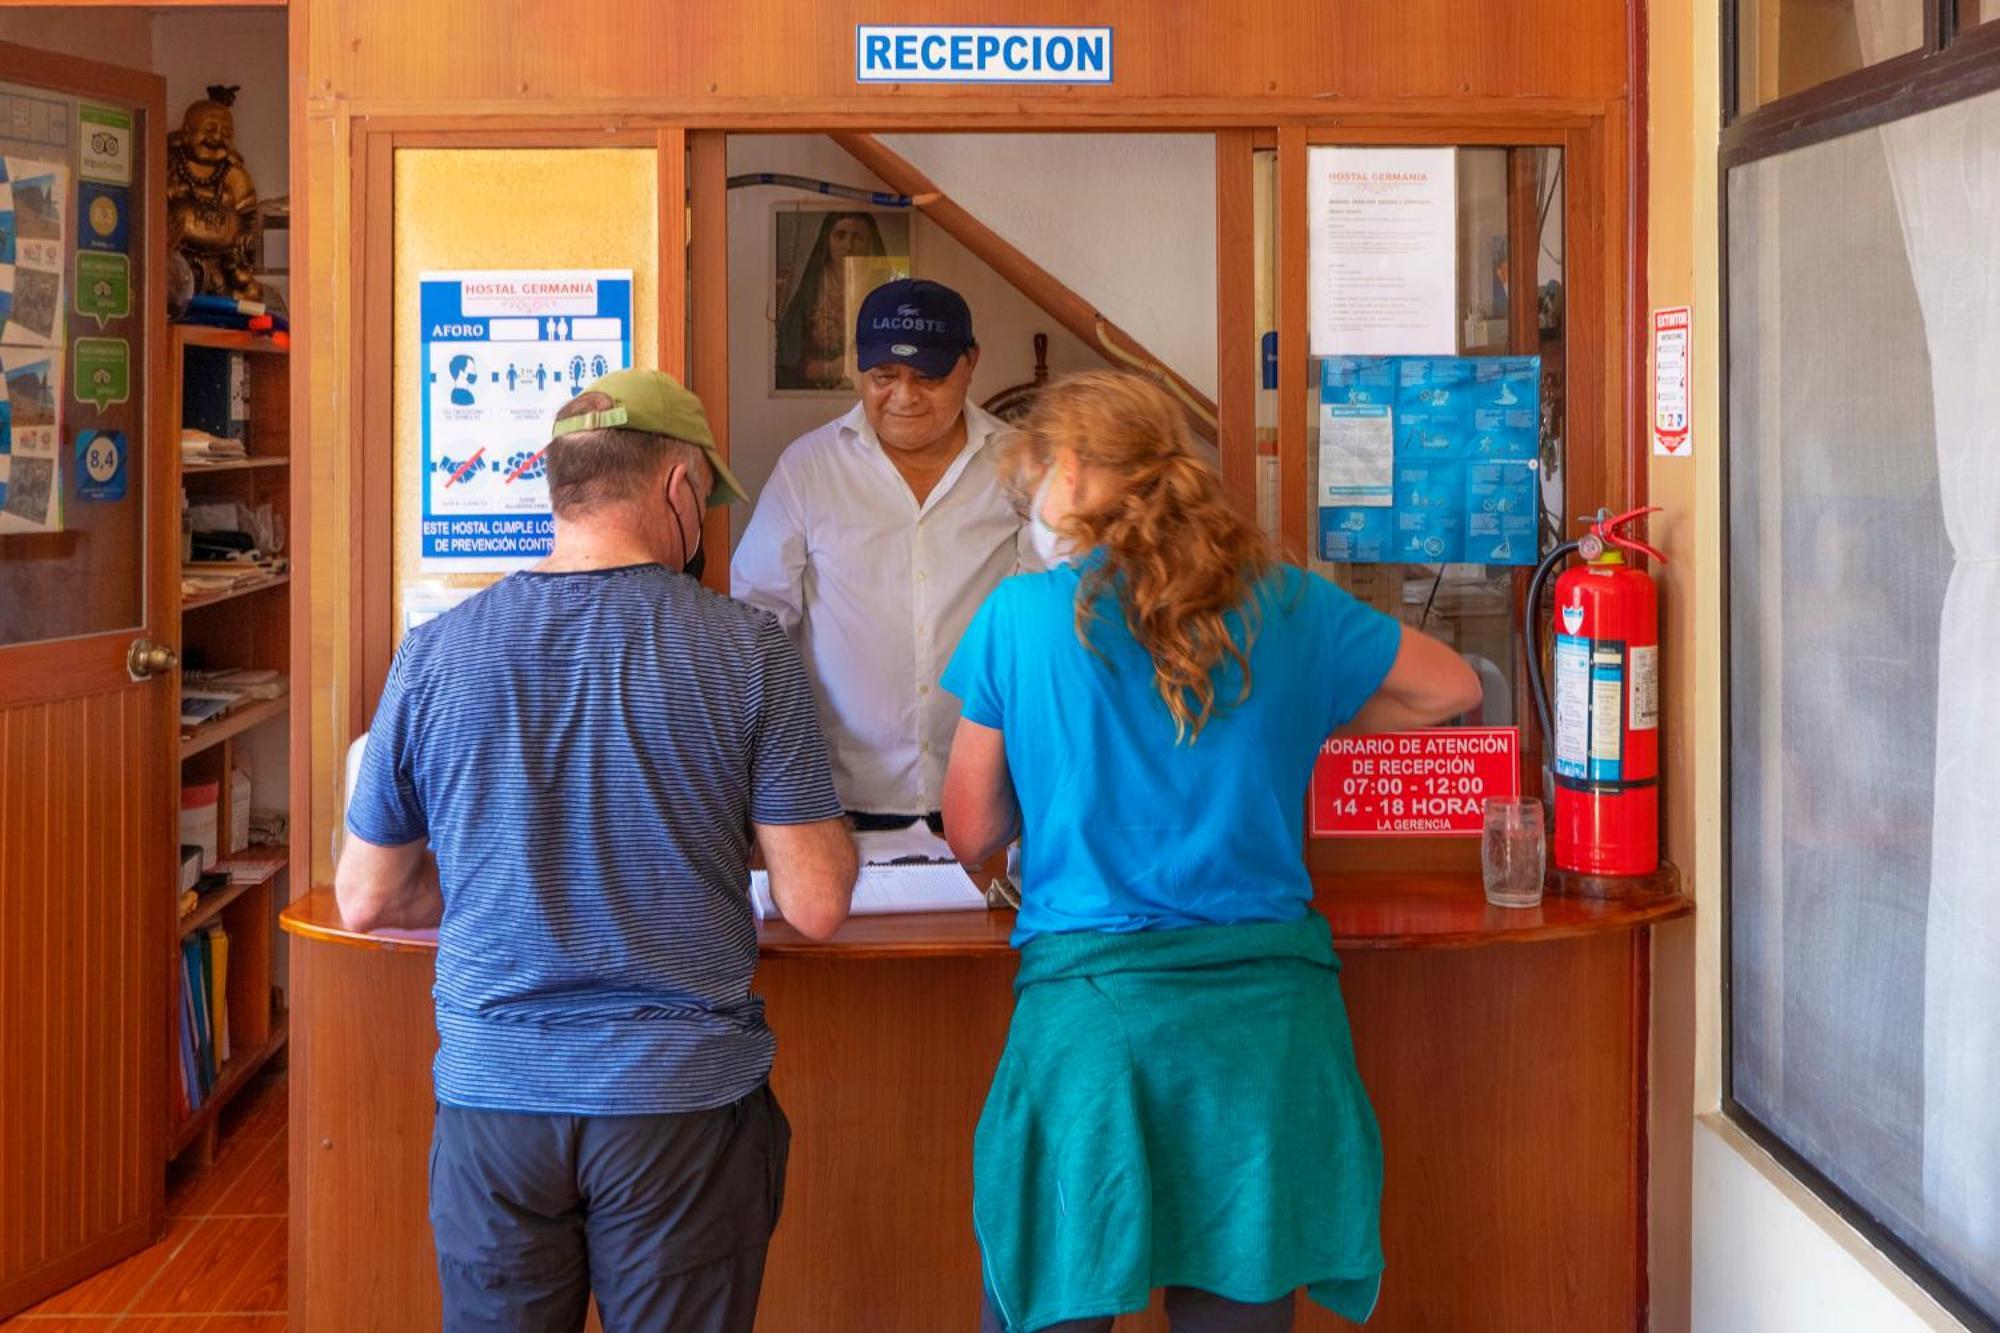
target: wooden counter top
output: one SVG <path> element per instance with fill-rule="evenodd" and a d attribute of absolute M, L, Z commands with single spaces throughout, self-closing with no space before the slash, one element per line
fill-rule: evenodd
<path fill-rule="evenodd" d="M 1350 874 L 1321 889 L 1315 905 L 1331 922 L 1338 950 L 1448 949 L 1531 942 L 1634 929 L 1686 914 L 1693 905 L 1679 890 L 1679 873 L 1666 866 L 1656 876 L 1633 882 L 1595 881 L 1589 895 L 1549 895 L 1534 909 L 1500 909 L 1486 904 L 1477 876 L 1397 873 Z M 1012 911 L 987 911 L 851 917 L 832 941 L 812 941 L 777 920 L 759 927 L 762 956 L 851 959 L 995 956 L 1011 953 Z M 435 952 L 435 932 L 355 932 L 341 924 L 332 889 L 320 886 L 289 904 L 281 915 L 282 928 L 305 939 L 391 951 Z"/>

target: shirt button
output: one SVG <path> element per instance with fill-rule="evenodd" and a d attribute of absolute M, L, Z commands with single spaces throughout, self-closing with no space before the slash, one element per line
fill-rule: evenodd
<path fill-rule="evenodd" d="M 921 683 L 918 687 L 918 693 L 921 695 L 927 695 L 930 691 L 931 686 L 927 683 Z"/>
<path fill-rule="evenodd" d="M 923 570 L 918 570 L 916 574 L 916 580 L 919 582 L 924 582 L 927 577 L 927 572 Z"/>

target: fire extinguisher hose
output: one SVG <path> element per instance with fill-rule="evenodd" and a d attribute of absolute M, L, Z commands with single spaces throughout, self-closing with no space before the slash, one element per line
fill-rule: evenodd
<path fill-rule="evenodd" d="M 1541 598 L 1549 578 L 1568 557 L 1580 549 L 1581 541 L 1571 540 L 1557 546 L 1538 565 L 1531 579 L 1527 595 L 1525 613 L 1526 656 L 1531 689 L 1544 739 L 1544 769 L 1552 767 L 1554 751 L 1554 731 L 1542 664 L 1541 619 Z"/>

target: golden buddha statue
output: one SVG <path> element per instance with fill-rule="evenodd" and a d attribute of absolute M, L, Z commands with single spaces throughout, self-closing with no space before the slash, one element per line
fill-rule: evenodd
<path fill-rule="evenodd" d="M 193 268 L 198 293 L 262 300 L 262 290 L 253 273 L 258 220 L 255 187 L 234 142 L 232 106 L 238 87 L 211 85 L 206 98 L 188 105 L 181 129 L 170 134 L 167 143 L 169 239 Z"/>

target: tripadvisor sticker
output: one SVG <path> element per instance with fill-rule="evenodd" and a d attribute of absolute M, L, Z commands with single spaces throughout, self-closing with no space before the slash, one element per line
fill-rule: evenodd
<path fill-rule="evenodd" d="M 126 402 L 129 396 L 129 344 L 124 338 L 99 338 L 83 337 L 73 342 L 73 394 L 76 401 L 91 404 L 101 411 L 108 405 Z"/>
<path fill-rule="evenodd" d="M 129 260 L 123 254 L 105 254 L 79 250 L 76 256 L 74 304 L 77 314 L 94 318 L 101 330 L 108 320 L 126 317 L 131 312 Z"/>

